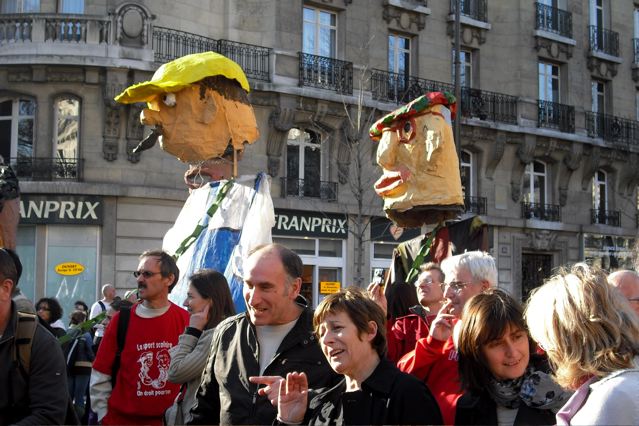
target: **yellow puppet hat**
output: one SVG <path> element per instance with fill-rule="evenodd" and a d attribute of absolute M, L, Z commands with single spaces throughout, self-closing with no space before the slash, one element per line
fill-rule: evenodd
<path fill-rule="evenodd" d="M 162 65 L 155 72 L 151 80 L 130 86 L 114 99 L 118 102 L 126 104 L 141 102 L 147 102 L 153 99 L 158 93 L 177 92 L 190 85 L 207 77 L 221 75 L 229 79 L 235 79 L 245 91 L 250 92 L 249 83 L 241 67 L 235 62 L 218 53 L 212 52 L 204 52 L 184 56 Z"/>

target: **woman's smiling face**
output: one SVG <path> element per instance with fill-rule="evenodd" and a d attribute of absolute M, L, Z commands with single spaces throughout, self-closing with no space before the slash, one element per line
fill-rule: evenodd
<path fill-rule="evenodd" d="M 482 351 L 487 363 L 487 366 L 494 377 L 498 380 L 516 379 L 523 376 L 528 365 L 530 356 L 528 335 L 526 331 L 509 324 L 502 336 L 483 345 Z"/>

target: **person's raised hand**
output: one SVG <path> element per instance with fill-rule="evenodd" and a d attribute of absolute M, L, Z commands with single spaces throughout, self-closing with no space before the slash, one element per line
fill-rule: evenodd
<path fill-rule="evenodd" d="M 384 314 L 387 314 L 387 301 L 386 297 L 384 293 L 384 288 L 380 283 L 373 282 L 367 287 L 367 291 L 370 298 L 383 310 Z"/>
<path fill-rule="evenodd" d="M 195 312 L 191 314 L 189 321 L 189 326 L 195 328 L 199 330 L 204 330 L 209 319 L 208 314 L 209 316 L 209 310 L 211 305 L 208 301 L 199 312 Z"/>
<path fill-rule="evenodd" d="M 273 406 L 277 408 L 278 401 L 279 383 L 285 379 L 280 376 L 252 376 L 248 378 L 250 382 L 253 383 L 265 385 L 264 387 L 258 389 L 258 394 L 261 396 L 266 396 Z"/>
<path fill-rule="evenodd" d="M 430 334 L 435 340 L 445 341 L 452 336 L 453 328 L 453 320 L 455 316 L 449 313 L 452 303 L 449 299 L 442 307 L 439 311 L 436 317 L 433 321 L 430 328 Z"/>
<path fill-rule="evenodd" d="M 286 379 L 279 382 L 278 403 L 278 420 L 284 423 L 301 423 L 306 412 L 308 399 L 308 381 L 305 373 L 292 372 L 287 374 Z"/>

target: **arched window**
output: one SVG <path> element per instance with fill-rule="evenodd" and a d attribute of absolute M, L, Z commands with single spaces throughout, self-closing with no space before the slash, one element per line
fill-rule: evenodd
<path fill-rule="evenodd" d="M 607 192 L 607 173 L 602 170 L 598 170 L 595 174 L 593 178 L 592 185 L 592 193 L 593 209 L 601 212 L 605 212 L 608 208 Z"/>
<path fill-rule="evenodd" d="M 321 182 L 322 158 L 321 151 L 321 137 L 316 133 L 309 130 L 303 130 L 296 128 L 292 128 L 288 133 L 286 162 L 287 166 L 287 194 L 319 198 L 321 194 L 320 190 Z"/>
<path fill-rule="evenodd" d="M 546 204 L 547 196 L 547 167 L 545 163 L 540 161 L 534 161 L 526 166 L 523 182 L 523 201 L 527 203 Z"/>
<path fill-rule="evenodd" d="M 36 101 L 25 97 L 17 97 L 15 98 L 0 98 L 0 154 L 7 160 L 10 158 L 33 158 L 34 133 L 34 122 L 36 107 Z"/>
<path fill-rule="evenodd" d="M 460 163 L 461 177 L 462 188 L 463 188 L 465 198 L 475 196 L 474 180 L 473 175 L 473 155 L 470 151 L 462 150 L 461 153 Z"/>

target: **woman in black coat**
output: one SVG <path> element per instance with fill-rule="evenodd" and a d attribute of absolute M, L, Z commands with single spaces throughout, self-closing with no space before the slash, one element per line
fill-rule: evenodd
<path fill-rule="evenodd" d="M 464 308 L 458 342 L 460 379 L 465 392 L 457 402 L 455 423 L 459 425 L 555 425 L 555 412 L 561 408 L 570 395 L 556 384 L 547 373 L 549 369 L 545 357 L 535 353 L 535 346 L 528 334 L 520 304 L 504 291 L 491 289 L 470 299 Z"/>
<path fill-rule="evenodd" d="M 324 354 L 334 371 L 344 376 L 343 380 L 331 389 L 315 392 L 307 409 L 308 385 L 305 373 L 289 373 L 279 386 L 278 405 L 278 421 L 282 423 L 306 423 L 315 425 L 410 424 L 442 424 L 442 419 L 437 402 L 423 382 L 398 370 L 394 364 L 383 357 L 386 351 L 385 316 L 380 307 L 358 288 L 351 288 L 328 296 L 320 303 L 314 314 L 314 327 Z"/>

